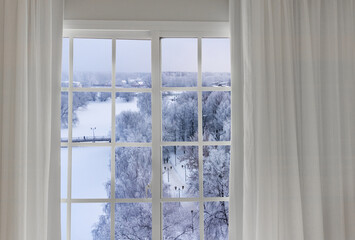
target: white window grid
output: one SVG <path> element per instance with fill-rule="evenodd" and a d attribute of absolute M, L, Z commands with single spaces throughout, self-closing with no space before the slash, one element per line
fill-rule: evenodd
<path fill-rule="evenodd" d="M 202 87 L 202 38 L 229 38 L 227 31 L 178 31 L 167 31 L 163 32 L 155 30 L 150 31 L 108 31 L 86 30 L 73 30 L 69 29 L 64 31 L 63 38 L 69 38 L 69 87 L 61 87 L 61 91 L 68 93 L 68 142 L 61 142 L 61 147 L 67 147 L 68 155 L 67 198 L 61 199 L 61 202 L 66 204 L 67 217 L 66 222 L 66 239 L 71 240 L 71 203 L 110 203 L 111 209 L 110 217 L 111 221 L 110 226 L 111 240 L 115 240 L 115 209 L 114 205 L 117 203 L 152 203 L 152 239 L 162 239 L 163 235 L 163 211 L 162 206 L 164 202 L 199 202 L 199 224 L 200 240 L 204 240 L 204 202 L 224 201 L 229 202 L 229 197 L 203 197 L 203 146 L 231 146 L 231 141 L 203 141 L 202 116 L 202 92 L 213 91 L 227 91 L 232 93 L 232 87 Z M 72 199 L 71 195 L 72 179 L 72 147 L 80 147 L 98 147 L 102 146 L 111 147 L 111 198 Z M 72 142 L 72 106 L 73 92 L 111 92 L 112 109 L 111 110 L 111 143 L 106 143 Z M 162 198 L 162 146 L 197 146 L 199 158 L 199 198 Z M 112 72 L 111 87 L 73 87 L 73 40 L 77 38 L 112 39 Z M 152 151 L 152 173 L 151 188 L 152 198 L 133 198 L 128 199 L 116 198 L 115 193 L 115 149 L 118 147 L 151 147 Z M 116 142 L 115 135 L 115 110 L 116 104 L 115 97 L 118 92 L 147 92 L 151 93 L 152 113 L 152 142 L 147 143 L 139 142 Z M 162 114 L 162 97 L 161 93 L 168 91 L 190 91 L 197 92 L 198 96 L 198 141 L 186 142 L 168 142 L 162 140 L 162 126 L 161 122 Z M 161 80 L 161 38 L 194 38 L 198 40 L 198 81 L 196 87 L 162 87 Z M 116 87 L 116 40 L 151 40 L 151 61 L 152 65 L 151 74 L 151 88 L 122 88 Z M 231 106 L 231 116 L 233 116 L 233 106 Z M 231 130 L 234 128 L 232 123 Z"/>

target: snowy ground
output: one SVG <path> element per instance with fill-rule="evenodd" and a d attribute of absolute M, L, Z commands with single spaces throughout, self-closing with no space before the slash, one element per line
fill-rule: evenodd
<path fill-rule="evenodd" d="M 108 101 L 102 102 L 90 102 L 87 106 L 79 108 L 76 112 L 78 119 L 77 125 L 73 127 L 73 138 L 80 137 L 89 136 L 93 136 L 93 132 L 91 128 L 95 127 L 95 136 L 109 136 L 111 128 L 111 102 L 109 98 Z"/>
<path fill-rule="evenodd" d="M 112 103 L 110 98 L 106 102 L 90 102 L 84 107 L 80 107 L 76 112 L 78 118 L 78 122 L 73 128 L 73 138 L 88 136 L 92 137 L 94 132 L 90 129 L 96 127 L 94 131 L 95 136 L 105 136 L 109 137 L 111 130 L 111 119 Z M 116 101 L 115 115 L 119 115 L 123 111 L 138 111 L 137 103 L 137 99 L 136 97 L 132 100 L 128 102 L 121 98 L 117 96 Z M 64 140 L 68 138 L 68 129 L 61 128 L 61 136 Z"/>
<path fill-rule="evenodd" d="M 169 184 L 170 186 L 170 191 L 171 197 L 178 198 L 179 198 L 179 190 L 174 190 L 176 185 L 177 189 L 181 189 L 180 192 L 180 197 L 183 198 L 186 194 L 185 195 L 186 188 L 186 184 L 183 176 L 179 174 L 178 169 L 179 166 L 175 166 L 174 164 L 168 163 L 167 164 L 163 164 L 163 183 L 165 184 Z M 182 186 L 184 186 L 184 188 L 182 191 Z M 165 167 L 167 168 L 165 171 L 164 168 Z M 168 196 L 163 196 L 166 197 L 170 197 Z M 171 170 L 170 168 L 171 166 L 172 168 Z M 169 168 L 169 171 L 167 170 Z"/>
<path fill-rule="evenodd" d="M 176 157 L 176 165 L 175 162 L 175 155 L 174 153 L 170 153 L 169 163 L 163 163 L 163 168 L 162 167 L 163 175 L 163 184 L 169 184 L 170 186 L 169 188 L 171 196 L 170 197 L 177 198 L 179 198 L 179 193 L 178 189 L 180 188 L 180 198 L 185 198 L 198 197 L 198 192 L 194 193 L 195 194 L 187 193 L 187 181 L 190 174 L 190 170 L 186 168 L 186 180 L 185 177 L 185 165 L 184 163 L 180 163 L 180 161 L 178 157 Z M 169 169 L 169 182 L 168 179 L 168 167 Z M 177 190 L 175 190 L 175 185 L 177 188 Z M 182 186 L 184 186 L 184 189 L 182 189 Z M 169 197 L 170 196 L 163 196 L 165 197 Z M 184 168 L 181 166 L 184 165 Z M 164 168 L 165 166 L 166 168 L 165 170 Z M 171 167 L 172 169 L 169 168 Z"/>

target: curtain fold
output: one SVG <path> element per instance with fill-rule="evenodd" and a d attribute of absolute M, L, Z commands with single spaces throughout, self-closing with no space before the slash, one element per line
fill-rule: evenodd
<path fill-rule="evenodd" d="M 301 0 L 297 1 L 285 0 L 230 0 L 230 11 L 232 51 L 242 53 L 242 68 L 238 54 L 232 54 L 232 79 L 238 83 L 243 80 L 244 148 L 242 165 L 239 154 L 234 155 L 231 167 L 233 184 L 241 184 L 234 181 L 243 166 L 243 191 L 231 190 L 231 223 L 230 238 L 248 240 L 339 240 L 349 240 L 355 238 L 355 204 L 355 97 L 355 0 Z M 234 106 L 239 106 L 241 100 L 233 99 Z M 242 229 L 234 228 L 242 221 Z M 243 195 L 242 201 L 238 193 Z"/>
<path fill-rule="evenodd" d="M 0 208 L 0 240 L 23 240 L 60 239 L 60 154 L 58 146 L 60 145 L 60 82 L 63 5 L 63 0 L 1 0 L 2 13 L 0 18 L 3 36 L 0 43 L 1 65 L 1 126 L 0 137 L 1 141 Z"/>

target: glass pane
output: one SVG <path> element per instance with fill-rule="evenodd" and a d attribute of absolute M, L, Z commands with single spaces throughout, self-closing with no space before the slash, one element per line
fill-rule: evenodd
<path fill-rule="evenodd" d="M 116 149 L 115 159 L 116 167 L 115 173 L 116 175 L 116 198 L 151 198 L 151 191 L 149 186 L 151 182 L 152 170 L 151 148 L 147 147 L 121 147 Z"/>
<path fill-rule="evenodd" d="M 65 199 L 66 197 L 67 199 L 67 192 L 68 174 L 68 148 L 66 147 L 61 147 L 61 198 Z"/>
<path fill-rule="evenodd" d="M 198 113 L 197 92 L 162 92 L 162 129 L 163 141 L 197 141 L 198 137 Z"/>
<path fill-rule="evenodd" d="M 203 107 L 202 111 L 203 125 L 203 141 L 229 141 L 231 132 L 230 133 L 231 123 L 231 105 L 230 92 L 218 91 L 214 92 L 202 92 L 202 101 Z"/>
<path fill-rule="evenodd" d="M 68 115 L 69 111 L 68 106 L 68 92 L 61 92 L 61 142 L 68 142 Z"/>
<path fill-rule="evenodd" d="M 225 86 L 231 86 L 231 78 L 230 73 L 231 69 L 230 58 L 230 40 L 226 38 L 215 39 L 204 38 L 202 41 L 202 86 L 210 86 L 214 87 Z"/>
<path fill-rule="evenodd" d="M 163 205 L 163 239 L 168 239 L 191 240 L 199 240 L 199 202 L 164 202 Z"/>
<path fill-rule="evenodd" d="M 151 88 L 151 40 L 116 40 L 116 86 L 120 87 L 133 88 Z"/>
<path fill-rule="evenodd" d="M 120 240 L 128 239 L 137 240 L 143 239 L 145 240 L 152 239 L 152 203 L 120 203 L 116 205 L 115 212 L 116 210 L 115 219 L 115 239 Z"/>
<path fill-rule="evenodd" d="M 163 197 L 168 198 L 172 197 L 175 198 L 199 197 L 199 184 L 198 161 L 198 147 L 194 146 L 169 146 L 167 147 L 163 147 L 162 177 L 163 185 Z"/>
<path fill-rule="evenodd" d="M 95 240 L 99 239 L 102 240 L 110 240 L 110 203 L 72 203 L 71 226 L 71 240 Z"/>
<path fill-rule="evenodd" d="M 205 240 L 228 240 L 228 236 L 229 214 L 229 206 L 228 202 L 224 202 L 222 201 L 220 202 L 205 202 L 204 205 L 204 230 Z"/>
<path fill-rule="evenodd" d="M 67 238 L 67 204 L 65 203 L 61 203 L 61 240 L 66 240 Z"/>
<path fill-rule="evenodd" d="M 73 87 L 110 87 L 112 79 L 112 39 L 74 39 L 73 48 Z"/>
<path fill-rule="evenodd" d="M 111 93 L 109 92 L 73 92 L 73 117 L 72 122 L 73 126 L 72 133 L 73 142 L 111 142 L 111 114 L 112 110 Z"/>
<path fill-rule="evenodd" d="M 110 195 L 110 161 L 111 151 L 110 147 L 73 147 L 72 152 L 72 198 L 108 198 Z"/>
<path fill-rule="evenodd" d="M 69 38 L 63 38 L 62 43 L 62 67 L 61 82 L 61 86 L 64 87 L 69 87 Z"/>
<path fill-rule="evenodd" d="M 116 141 L 121 142 L 151 142 L 151 128 L 152 130 L 151 121 L 151 93 L 131 93 L 121 92 L 116 94 Z"/>
<path fill-rule="evenodd" d="M 203 182 L 204 186 L 203 188 L 205 197 L 229 197 L 229 182 L 230 160 L 230 146 L 204 146 L 203 151 Z"/>
<path fill-rule="evenodd" d="M 198 70 L 197 65 L 198 58 L 197 57 L 197 39 L 193 38 L 165 38 L 161 40 L 162 69 L 162 87 L 192 87 L 197 86 L 197 75 Z"/>

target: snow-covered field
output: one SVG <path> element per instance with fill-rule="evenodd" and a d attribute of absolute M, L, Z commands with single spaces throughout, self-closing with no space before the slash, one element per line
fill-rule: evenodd
<path fill-rule="evenodd" d="M 73 125 L 72 134 L 73 138 L 88 136 L 91 137 L 93 136 L 93 130 L 90 128 L 96 128 L 94 131 L 95 136 L 105 136 L 109 137 L 111 130 L 111 123 L 112 115 L 111 117 L 112 106 L 112 102 L 109 98 L 106 102 L 90 102 L 85 106 L 79 108 L 76 112 L 78 121 L 74 127 Z M 118 115 L 123 111 L 138 111 L 137 102 L 137 98 L 135 97 L 130 101 L 128 102 L 121 98 L 117 96 L 116 101 L 115 114 Z M 62 127 L 61 131 L 61 135 L 62 139 L 68 139 L 68 129 Z"/>
<path fill-rule="evenodd" d="M 77 125 L 73 127 L 73 135 L 72 133 L 73 138 L 80 137 L 89 136 L 93 136 L 93 132 L 90 128 L 96 128 L 94 131 L 96 136 L 108 136 L 111 129 L 111 102 L 109 98 L 108 101 L 102 102 L 90 102 L 87 106 L 79 108 L 76 112 L 78 119 Z"/>

